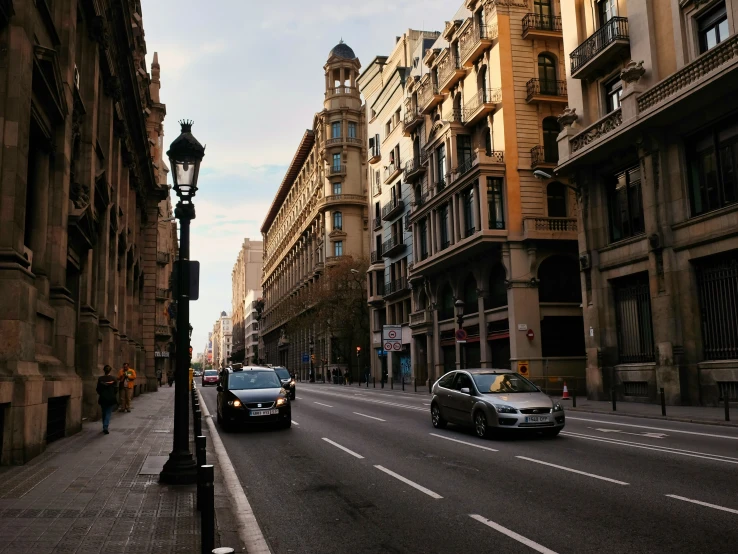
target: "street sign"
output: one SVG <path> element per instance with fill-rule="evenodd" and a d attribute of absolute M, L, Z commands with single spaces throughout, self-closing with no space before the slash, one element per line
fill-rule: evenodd
<path fill-rule="evenodd" d="M 468 337 L 467 332 L 462 328 L 457 330 L 455 334 L 457 342 L 461 343 L 465 343 Z"/>
<path fill-rule="evenodd" d="M 529 374 L 529 361 L 525 360 L 519 360 L 517 363 L 517 372 L 521 375 L 527 377 Z"/>
<path fill-rule="evenodd" d="M 384 325 L 382 332 L 382 341 L 385 351 L 400 351 L 402 348 L 402 325 Z"/>
<path fill-rule="evenodd" d="M 307 353 L 303 353 L 302 356 L 302 362 L 305 363 L 309 362 L 310 361 L 309 356 Z"/>

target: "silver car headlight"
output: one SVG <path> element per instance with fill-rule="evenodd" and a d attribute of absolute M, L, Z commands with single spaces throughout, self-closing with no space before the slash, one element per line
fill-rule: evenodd
<path fill-rule="evenodd" d="M 494 407 L 497 412 L 500 413 L 516 413 L 519 411 L 513 407 L 505 405 L 495 405 Z"/>
<path fill-rule="evenodd" d="M 555 403 L 553 406 L 553 412 L 559 412 L 563 411 L 563 407 L 558 403 Z"/>

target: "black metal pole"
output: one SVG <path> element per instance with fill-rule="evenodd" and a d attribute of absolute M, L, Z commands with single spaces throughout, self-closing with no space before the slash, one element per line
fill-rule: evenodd
<path fill-rule="evenodd" d="M 174 427 L 173 448 L 160 474 L 160 481 L 169 484 L 194 484 L 197 478 L 197 467 L 190 451 L 189 430 L 189 400 L 188 396 L 189 370 L 189 278 L 190 235 L 190 223 L 194 215 L 194 207 L 191 203 L 185 204 L 179 201 L 175 214 L 180 221 L 180 243 L 178 273 L 177 316 L 177 353 L 176 357 Z"/>
<path fill-rule="evenodd" d="M 614 386 L 611 388 L 611 392 L 612 410 L 615 411 L 616 411 L 616 394 Z"/>
<path fill-rule="evenodd" d="M 210 554 L 214 548 L 215 537 L 214 520 L 214 465 L 205 465 L 201 467 L 203 479 L 202 484 L 201 529 L 201 550 L 202 554 Z"/>
<path fill-rule="evenodd" d="M 664 388 L 660 388 L 660 392 L 661 408 L 662 416 L 666 416 L 666 412 L 665 393 Z"/>
<path fill-rule="evenodd" d="M 729 404 L 729 400 L 727 387 L 725 387 L 723 395 L 724 399 L 724 403 L 725 421 L 730 421 Z"/>
<path fill-rule="evenodd" d="M 574 391 L 572 395 L 572 407 L 576 408 L 576 391 Z"/>

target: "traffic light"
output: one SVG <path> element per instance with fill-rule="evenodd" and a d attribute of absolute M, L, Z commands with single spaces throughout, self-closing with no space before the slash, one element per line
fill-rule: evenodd
<path fill-rule="evenodd" d="M 191 347 L 189 347 L 189 358 L 192 359 L 193 352 L 193 348 Z"/>
<path fill-rule="evenodd" d="M 360 357 L 361 351 L 361 347 L 359 346 L 356 347 L 357 358 Z"/>

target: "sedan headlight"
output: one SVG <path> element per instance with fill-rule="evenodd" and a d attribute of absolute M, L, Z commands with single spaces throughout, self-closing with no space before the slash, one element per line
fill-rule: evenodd
<path fill-rule="evenodd" d="M 240 408 L 242 405 L 241 401 L 237 399 L 234 400 L 230 401 L 228 403 L 231 407 Z"/>
<path fill-rule="evenodd" d="M 292 379 L 289 384 L 291 385 L 289 386 L 293 386 L 295 385 L 295 381 L 296 380 Z"/>
<path fill-rule="evenodd" d="M 517 413 L 517 409 L 513 407 L 505 405 L 495 405 L 494 407 L 497 412 L 500 413 Z"/>
<path fill-rule="evenodd" d="M 563 411 L 563 407 L 558 403 L 555 403 L 553 406 L 553 411 L 555 412 L 559 412 Z"/>
<path fill-rule="evenodd" d="M 281 406 L 286 404 L 287 403 L 287 399 L 285 398 L 280 398 L 282 397 L 278 398 L 276 402 L 276 406 Z"/>

